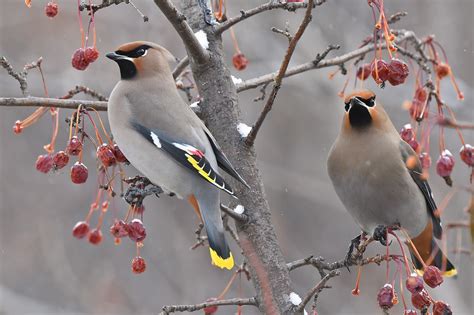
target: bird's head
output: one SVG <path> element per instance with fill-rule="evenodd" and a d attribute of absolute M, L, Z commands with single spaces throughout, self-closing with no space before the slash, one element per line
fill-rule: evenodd
<path fill-rule="evenodd" d="M 174 56 L 166 49 L 154 43 L 143 41 L 136 41 L 121 45 L 117 50 L 106 55 L 108 58 L 116 62 L 119 66 L 122 79 L 128 80 L 139 77 L 153 76 L 163 72 L 167 73 L 170 72 L 169 62 L 175 61 Z"/>

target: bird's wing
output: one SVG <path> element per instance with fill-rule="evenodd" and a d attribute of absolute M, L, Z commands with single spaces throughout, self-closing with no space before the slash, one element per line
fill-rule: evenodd
<path fill-rule="evenodd" d="M 203 128 L 210 142 L 218 164 L 220 168 L 236 179 L 248 188 L 250 188 L 250 187 L 242 177 L 235 169 L 222 150 L 210 132 L 207 128 Z"/>
<path fill-rule="evenodd" d="M 420 161 L 417 155 L 410 145 L 404 141 L 400 139 L 400 148 L 402 157 L 412 178 L 415 182 L 421 191 L 424 197 L 426 202 L 427 208 L 431 216 L 433 223 L 433 230 L 435 237 L 439 239 L 441 238 L 442 230 L 441 221 L 439 216 L 437 213 L 437 207 L 435 201 L 434 201 L 432 192 L 427 180 L 422 177 L 422 169 Z M 414 164 L 407 160 L 412 157 L 416 158 Z"/>
<path fill-rule="evenodd" d="M 214 170 L 202 151 L 194 146 L 179 139 L 175 139 L 168 134 L 158 129 L 150 129 L 135 121 L 131 123 L 132 127 L 157 148 L 166 152 L 177 162 L 192 171 L 197 176 L 209 183 L 233 196 L 234 196 L 233 190 L 218 173 Z"/>

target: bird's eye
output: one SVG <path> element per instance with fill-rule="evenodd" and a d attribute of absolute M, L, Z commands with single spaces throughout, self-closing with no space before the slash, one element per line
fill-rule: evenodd
<path fill-rule="evenodd" d="M 138 56 L 143 56 L 145 53 L 145 49 L 142 48 L 138 50 L 137 53 Z"/>
<path fill-rule="evenodd" d="M 376 96 L 372 97 L 366 100 L 363 100 L 364 103 L 369 107 L 374 107 L 375 105 L 375 97 Z"/>
<path fill-rule="evenodd" d="M 349 111 L 350 107 L 350 103 L 348 102 L 349 103 L 345 103 L 345 110 L 346 112 Z"/>

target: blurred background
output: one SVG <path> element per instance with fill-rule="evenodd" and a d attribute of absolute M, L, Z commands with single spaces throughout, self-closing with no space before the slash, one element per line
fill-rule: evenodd
<path fill-rule="evenodd" d="M 141 254 L 148 262 L 147 271 L 141 275 L 132 274 L 129 264 L 136 250 L 128 239 L 116 246 L 107 231 L 114 217 L 111 210 L 104 224 L 104 241 L 98 246 L 72 238 L 71 231 L 76 222 L 84 219 L 95 196 L 94 150 L 90 145 L 86 150 L 85 159 L 90 171 L 88 183 L 74 186 L 70 181 L 67 167 L 58 173 L 45 175 L 35 170 L 36 157 L 43 152 L 42 146 L 50 141 L 51 119 L 47 115 L 37 124 L 18 135 L 12 133 L 13 123 L 34 111 L 29 108 L 0 108 L 0 314 L 157 314 L 165 304 L 194 304 L 218 295 L 231 277 L 231 273 L 210 266 L 207 248 L 189 250 L 195 241 L 196 216 L 187 203 L 168 197 L 146 199 L 145 225 L 148 235 Z M 334 68 L 308 72 L 286 79 L 272 110 L 257 139 L 256 148 L 275 227 L 283 253 L 289 262 L 312 254 L 324 256 L 327 261 L 343 259 L 349 241 L 360 231 L 336 196 L 326 171 L 326 157 L 339 129 L 343 106 L 337 95 L 346 78 L 337 74 L 332 81 L 328 77 Z M 134 2 L 150 19 L 146 24 L 131 6 L 123 4 L 99 11 L 96 16 L 98 48 L 102 56 L 84 72 L 71 68 L 71 55 L 81 44 L 75 1 L 59 1 L 59 14 L 52 20 L 44 15 L 45 1 L 33 0 L 31 9 L 26 8 L 22 0 L 3 0 L 0 7 L 0 55 L 6 56 L 16 70 L 43 55 L 43 67 L 50 96 L 59 98 L 76 85 L 86 85 L 107 96 L 119 78 L 118 67 L 103 56 L 125 42 L 142 39 L 160 43 L 178 57 L 184 57 L 184 48 L 176 33 L 151 0 Z M 466 98 L 464 102 L 459 102 L 447 78 L 442 85 L 443 96 L 462 121 L 474 121 L 473 98 L 474 74 L 474 2 L 470 0 L 401 0 L 385 2 L 387 16 L 402 10 L 409 14 L 393 27 L 413 30 L 421 37 L 432 33 L 443 46 Z M 314 10 L 313 20 L 299 44 L 292 61 L 293 65 L 311 60 L 329 44 L 340 44 L 342 49 L 330 53 L 329 57 L 353 50 L 371 31 L 373 24 L 371 11 L 365 0 L 331 0 Z M 287 45 L 287 39 L 270 31 L 272 26 L 284 29 L 286 20 L 294 33 L 303 14 L 275 10 L 250 19 L 235 27 L 238 44 L 251 63 L 245 71 L 232 70 L 234 76 L 246 79 L 277 70 Z M 318 301 L 318 314 L 380 314 L 376 299 L 377 290 L 385 283 L 385 267 L 369 266 L 363 269 L 360 297 L 351 296 L 356 273 L 343 270 L 341 276 L 331 280 L 332 289 L 324 290 Z M 431 291 L 434 296 L 451 304 L 455 314 L 471 314 L 473 290 L 472 264 L 467 254 L 457 258 L 451 254 L 458 266 L 459 278 L 446 280 L 440 288 Z M 413 96 L 413 75 L 406 84 L 381 90 L 369 79 L 368 86 L 376 91 L 398 129 L 408 122 L 408 114 L 400 105 Z M 251 126 L 264 104 L 252 100 L 261 94 L 255 89 L 239 94 L 243 122 Z M 447 146 L 457 158 L 453 179 L 460 185 L 468 185 L 469 170 L 458 158 L 460 142 L 453 130 L 446 130 Z M 294 290 L 302 296 L 320 279 L 314 268 L 306 267 L 292 273 Z M 464 219 L 469 195 L 460 191 L 450 202 L 443 216 L 444 222 Z M 0 96 L 22 96 L 17 82 L 0 69 Z M 239 14 L 239 10 L 252 8 L 265 0 L 227 0 L 228 16 Z M 431 184 L 438 204 L 450 190 L 432 169 Z M 39 71 L 33 70 L 28 77 L 31 96 L 44 96 Z M 67 125 L 63 120 L 71 111 L 61 110 L 58 149 L 64 148 L 67 136 Z M 234 49 L 227 32 L 224 37 L 229 66 Z M 242 297 L 254 295 L 252 285 L 242 278 Z M 436 162 L 438 132 L 432 134 L 432 159 Z M 126 204 L 117 197 L 114 206 L 121 216 L 126 212 Z M 239 297 L 238 280 L 226 296 Z M 379 245 L 372 245 L 368 254 L 382 253 L 384 249 Z M 218 314 L 234 314 L 237 308 L 222 307 Z M 474 144 L 473 132 L 465 132 L 466 143 Z M 244 307 L 243 314 L 257 314 L 256 308 Z M 462 245 L 470 249 L 469 238 L 465 232 Z M 137 174 L 133 167 L 127 167 L 127 176 Z M 402 313 L 401 302 L 392 313 Z M 347 91 L 354 87 L 352 78 Z M 456 239 L 454 231 L 449 240 Z"/>

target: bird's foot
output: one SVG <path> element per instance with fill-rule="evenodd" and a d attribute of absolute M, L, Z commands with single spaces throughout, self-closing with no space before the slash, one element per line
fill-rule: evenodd
<path fill-rule="evenodd" d="M 348 270 L 350 272 L 349 266 L 352 264 L 353 257 L 352 256 L 354 249 L 357 249 L 360 243 L 362 238 L 362 234 L 360 234 L 353 239 L 351 240 L 349 248 L 344 260 L 344 264 L 345 266 Z"/>
<path fill-rule="evenodd" d="M 374 240 L 378 241 L 384 246 L 390 245 L 391 244 L 387 242 L 388 233 L 400 229 L 400 225 L 401 224 L 397 223 L 389 226 L 382 225 L 378 225 L 375 229 L 372 237 L 373 237 Z"/>

